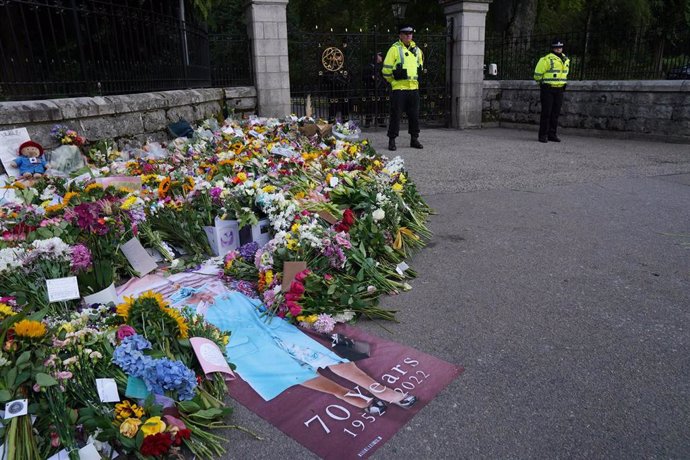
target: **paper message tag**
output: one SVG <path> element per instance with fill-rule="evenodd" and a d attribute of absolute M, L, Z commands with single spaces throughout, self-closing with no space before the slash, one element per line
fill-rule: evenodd
<path fill-rule="evenodd" d="M 129 376 L 127 382 L 127 386 L 125 392 L 125 396 L 129 398 L 138 399 L 146 399 L 150 394 L 143 380 L 135 377 Z"/>
<path fill-rule="evenodd" d="M 48 299 L 50 303 L 81 298 L 80 295 L 77 279 L 74 275 L 70 277 L 51 279 L 47 279 L 46 283 L 48 294 Z"/>
<path fill-rule="evenodd" d="M 114 379 L 110 378 L 101 378 L 96 380 L 96 384 L 99 397 L 101 401 L 105 403 L 110 402 L 119 402 L 120 398 L 118 392 L 117 385 Z"/>
<path fill-rule="evenodd" d="M 221 350 L 215 343 L 208 339 L 200 337 L 194 337 L 189 339 L 198 360 L 203 370 L 206 375 L 216 372 L 223 374 L 225 381 L 234 380 L 235 375 L 229 366 Z"/>
<path fill-rule="evenodd" d="M 400 262 L 396 267 L 396 272 L 400 275 L 402 276 L 404 273 L 409 267 L 409 265 L 404 262 Z"/>
<path fill-rule="evenodd" d="M 338 222 L 338 219 L 329 212 L 324 210 L 320 211 L 316 213 L 327 222 L 332 225 Z"/>
<path fill-rule="evenodd" d="M 4 419 L 10 419 L 19 416 L 26 415 L 28 412 L 28 399 L 19 399 L 12 401 L 8 402 L 5 406 L 5 410 Z"/>
<path fill-rule="evenodd" d="M 290 285 L 298 273 L 307 269 L 307 265 L 305 261 L 288 261 L 284 263 L 283 270 L 282 291 L 285 292 L 289 291 Z"/>
<path fill-rule="evenodd" d="M 120 249 L 136 272 L 138 272 L 140 277 L 149 273 L 157 268 L 156 262 L 143 246 L 138 238 L 134 237 L 122 245 Z"/>
<path fill-rule="evenodd" d="M 66 449 L 63 449 L 57 453 L 47 459 L 48 460 L 69 460 L 69 455 Z"/>
<path fill-rule="evenodd" d="M 101 460 L 101 456 L 93 443 L 92 443 L 85 446 L 78 451 L 80 460 Z"/>
<path fill-rule="evenodd" d="M 0 131 L 0 161 L 9 176 L 18 177 L 19 175 L 19 169 L 11 166 L 11 162 L 13 162 L 19 154 L 18 151 L 19 145 L 31 139 L 26 128 L 18 128 L 5 131 Z"/>

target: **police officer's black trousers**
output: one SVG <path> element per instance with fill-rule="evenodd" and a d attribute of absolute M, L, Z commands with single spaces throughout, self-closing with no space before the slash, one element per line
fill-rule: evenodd
<path fill-rule="evenodd" d="M 392 90 L 390 98 L 391 105 L 390 116 L 390 121 L 388 129 L 388 138 L 396 138 L 399 134 L 400 120 L 402 112 L 406 112 L 408 119 L 408 131 L 413 138 L 419 137 L 419 108 L 420 102 L 418 90 Z"/>
<path fill-rule="evenodd" d="M 539 139 L 556 136 L 557 131 L 558 119 L 563 101 L 565 87 L 552 87 L 543 83 L 540 88 L 541 111 L 539 135 Z"/>

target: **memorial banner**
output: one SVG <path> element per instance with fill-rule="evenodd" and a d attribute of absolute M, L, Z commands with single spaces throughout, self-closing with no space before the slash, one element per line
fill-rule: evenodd
<path fill-rule="evenodd" d="M 354 362 L 362 372 L 378 383 L 371 388 L 364 388 L 338 375 L 329 369 L 319 371 L 324 377 L 350 390 L 355 400 L 367 401 L 377 395 L 385 386 L 407 396 L 417 397 L 415 404 L 406 409 L 392 403 L 388 404 L 383 415 L 369 413 L 335 396 L 300 385 L 291 387 L 269 401 L 263 400 L 245 381 L 238 379 L 229 384 L 229 394 L 236 400 L 318 455 L 323 458 L 355 459 L 368 457 L 388 440 L 457 376 L 461 373 L 463 369 L 417 350 L 368 334 L 353 327 L 340 325 L 335 330 L 357 343 L 368 343 L 371 356 Z M 319 334 L 306 333 L 327 347 L 331 346 L 330 342 Z"/>

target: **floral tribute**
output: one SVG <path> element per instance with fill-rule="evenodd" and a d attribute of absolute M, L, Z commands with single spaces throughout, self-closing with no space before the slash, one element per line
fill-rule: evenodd
<path fill-rule="evenodd" d="M 355 140 L 349 127 L 338 127 L 339 136 L 322 140 L 300 134 L 299 127 L 310 120 L 291 117 L 285 120 L 253 118 L 246 120 L 204 121 L 190 138 L 177 138 L 168 144 L 119 151 L 112 141 L 90 143 L 68 127 L 56 126 L 53 134 L 60 143 L 78 145 L 90 160 L 90 172 L 74 178 L 46 177 L 31 182 L 17 181 L 8 185 L 16 199 L 0 202 L 0 404 L 27 399 L 28 413 L 7 420 L 0 432 L 9 459 L 47 458 L 63 450 L 76 459 L 80 448 L 92 443 L 106 459 L 114 452 L 140 458 L 217 458 L 225 452 L 221 440 L 212 430 L 227 426 L 226 383 L 219 375 L 205 376 L 191 348 L 189 337 L 208 337 L 224 351 L 231 331 L 219 331 L 194 312 L 177 309 L 156 292 L 148 292 L 115 305 L 86 305 L 81 299 L 55 300 L 50 297 L 47 280 L 75 277 L 82 297 L 128 281 L 136 272 L 120 248 L 133 238 L 160 255 L 159 276 L 193 268 L 203 262 L 216 264 L 218 276 L 231 288 L 262 301 L 265 315 L 274 316 L 326 335 L 338 324 L 362 317 L 395 320 L 395 313 L 378 304 L 382 296 L 408 290 L 415 273 L 404 262 L 432 236 L 425 224 L 431 211 L 418 192 L 399 157 L 389 159 L 375 152 L 367 140 Z M 230 219 L 238 224 L 240 245 L 214 258 L 208 230 Z M 102 378 L 115 379 L 120 402 L 102 403 L 95 382 Z M 297 263 L 304 267 L 295 274 L 286 268 Z"/>

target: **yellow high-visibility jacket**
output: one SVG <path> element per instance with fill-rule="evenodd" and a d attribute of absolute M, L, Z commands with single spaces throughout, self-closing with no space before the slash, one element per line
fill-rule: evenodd
<path fill-rule="evenodd" d="M 382 70 L 382 74 L 385 80 L 391 84 L 393 90 L 417 90 L 419 87 L 419 81 L 418 69 L 423 68 L 423 51 L 417 47 L 414 41 L 410 42 L 409 48 L 404 45 L 401 41 L 396 41 L 388 51 L 384 60 Z M 407 79 L 399 80 L 395 79 L 393 73 L 399 63 L 402 63 L 402 68 L 406 69 L 407 73 Z"/>
<path fill-rule="evenodd" d="M 570 60 L 567 56 L 563 55 L 564 59 L 562 59 L 553 53 L 549 53 L 538 61 L 534 71 L 534 79 L 539 83 L 544 83 L 554 87 L 563 87 L 567 82 L 567 78 L 569 70 Z"/>

